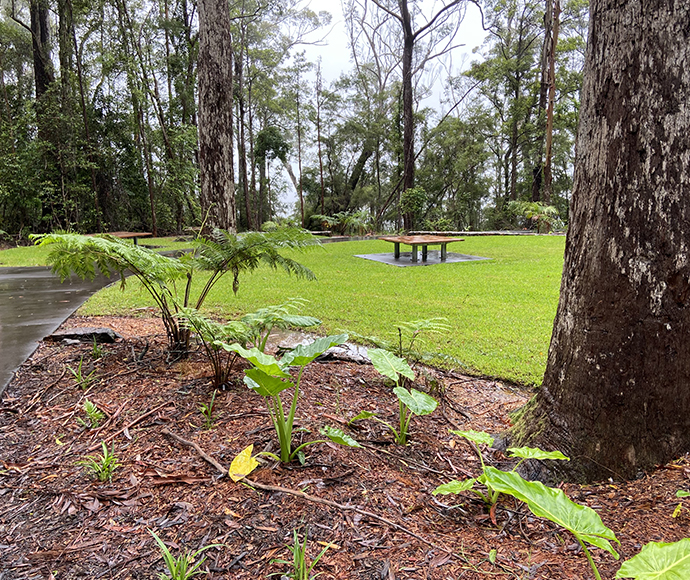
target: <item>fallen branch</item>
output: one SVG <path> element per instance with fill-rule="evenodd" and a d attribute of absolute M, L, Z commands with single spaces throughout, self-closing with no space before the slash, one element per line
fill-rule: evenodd
<path fill-rule="evenodd" d="M 162 434 L 171 438 L 186 446 L 190 447 L 196 450 L 199 455 L 206 461 L 215 467 L 220 472 L 219 479 L 228 475 L 228 469 L 226 469 L 218 462 L 206 453 L 203 450 L 199 445 L 191 441 L 182 438 L 166 429 L 161 430 Z"/>
<path fill-rule="evenodd" d="M 436 544 L 418 535 L 405 527 L 372 512 L 367 511 L 355 506 L 341 504 L 336 502 L 307 494 L 301 491 L 291 489 L 279 486 L 263 484 L 245 478 L 240 482 L 251 487 L 265 491 L 283 493 L 295 496 L 310 502 L 319 504 L 334 508 L 343 511 L 350 511 L 379 521 L 389 526 L 405 533 L 432 547 L 442 550 L 448 553 L 453 553 L 447 548 Z M 169 430 L 165 429 L 160 432 L 181 443 L 196 450 L 203 459 L 215 467 L 220 473 L 220 477 L 224 477 L 228 474 L 228 470 L 201 449 L 199 445 L 191 441 L 186 440 L 172 433 Z"/>

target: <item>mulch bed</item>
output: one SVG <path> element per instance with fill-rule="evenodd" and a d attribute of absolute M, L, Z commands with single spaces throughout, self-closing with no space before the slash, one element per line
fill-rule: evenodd
<path fill-rule="evenodd" d="M 325 503 L 283 492 L 252 489 L 224 477 L 195 450 L 178 440 L 192 441 L 224 468 L 250 443 L 258 450 L 277 450 L 276 438 L 262 399 L 242 385 L 240 367 L 233 384 L 216 395 L 216 424 L 205 431 L 199 406 L 210 401 L 209 371 L 200 352 L 175 363 L 168 362 L 162 325 L 154 318 L 70 318 L 64 326 L 108 326 L 125 338 L 103 348 L 103 357 L 92 360 L 92 345 L 43 342 L 6 391 L 0 413 L 0 579 L 21 578 L 155 578 L 166 569 L 149 529 L 155 531 L 177 555 L 179 549 L 195 550 L 214 542 L 224 546 L 207 550 L 206 578 L 254 579 L 289 570 L 274 559 L 292 560 L 287 547 L 295 530 L 309 533 L 309 554 L 314 558 L 329 542 L 333 545 L 315 568 L 325 579 L 457 579 L 502 578 L 554 580 L 592 578 L 589 566 L 575 539 L 549 522 L 536 518 L 510 497 L 501 500 L 494 521 L 474 494 L 432 497 L 431 491 L 443 482 L 478 475 L 480 464 L 473 450 L 449 429 L 503 431 L 508 425 L 508 413 L 525 402 L 530 393 L 501 383 L 431 369 L 418 373 L 417 388 L 433 393 L 441 402 L 434 414 L 412 419 L 411 441 L 405 448 L 393 444 L 390 432 L 374 421 L 364 421 L 355 429 L 346 427 L 347 420 L 365 408 L 396 424 L 398 399 L 371 366 L 339 361 L 313 363 L 306 368 L 298 409 L 297 441 L 315 439 L 322 425 L 344 428 L 366 448 L 357 450 L 326 443 L 308 447 L 306 465 L 279 466 L 270 461 L 250 475 L 259 484 L 300 491 Z M 687 456 L 633 482 L 582 486 L 562 485 L 571 499 L 595 509 L 619 537 L 622 560 L 630 557 L 649 541 L 675 541 L 690 535 L 690 502 L 672 517 L 679 502 L 675 491 L 690 488 L 690 462 Z M 105 440 L 122 463 L 110 483 L 97 483 L 75 462 L 100 451 Z M 102 428 L 89 430 L 78 423 L 86 396 L 109 416 Z M 603 578 L 613 578 L 620 564 L 601 550 L 592 550 Z M 76 368 L 83 356 L 83 374 L 95 369 L 98 380 L 83 392 L 67 367 Z M 500 468 L 506 460 L 499 451 L 488 456 Z"/>

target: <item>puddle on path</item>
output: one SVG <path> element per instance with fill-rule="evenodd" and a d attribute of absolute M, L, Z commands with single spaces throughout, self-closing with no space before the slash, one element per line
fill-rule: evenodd
<path fill-rule="evenodd" d="M 56 330 L 61 323 L 99 289 L 114 281 L 99 275 L 92 283 L 73 277 L 63 283 L 46 267 L 1 267 L 0 272 L 0 397 L 18 367 L 33 353 L 39 341 Z"/>

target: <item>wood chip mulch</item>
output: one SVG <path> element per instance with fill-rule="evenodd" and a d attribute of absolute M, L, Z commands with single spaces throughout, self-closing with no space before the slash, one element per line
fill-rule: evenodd
<path fill-rule="evenodd" d="M 105 326 L 124 336 L 117 343 L 103 346 L 103 355 L 94 361 L 92 345 L 43 342 L 7 388 L 0 410 L 0 579 L 153 579 L 166 570 L 150 529 L 160 536 L 175 554 L 216 543 L 203 566 L 209 580 L 266 578 L 270 573 L 287 574 L 290 568 L 273 560 L 291 560 L 292 531 L 308 532 L 310 557 L 331 546 L 314 570 L 326 579 L 527 579 L 550 580 L 592 578 L 590 568 L 574 537 L 534 515 L 511 498 L 502 498 L 493 519 L 473 493 L 434 497 L 431 493 L 439 484 L 479 474 L 480 463 L 468 444 L 448 431 L 455 428 L 500 432 L 509 425 L 508 413 L 526 402 L 529 392 L 497 382 L 429 369 L 418 373 L 416 388 L 432 393 L 441 403 L 432 415 L 412 418 L 410 443 L 405 447 L 394 445 L 389 430 L 373 420 L 348 428 L 347 421 L 364 409 L 397 424 L 397 398 L 371 366 L 339 361 L 311 364 L 305 371 L 296 420 L 296 442 L 319 438 L 318 429 L 326 424 L 343 429 L 365 446 L 357 450 L 328 443 L 307 447 L 305 465 L 280 466 L 269 460 L 249 477 L 259 484 L 302 492 L 308 496 L 253 489 L 224 477 L 195 450 L 179 440 L 194 443 L 224 469 L 250 443 L 257 450 L 277 451 L 276 437 L 262 399 L 244 386 L 239 366 L 232 385 L 216 394 L 214 427 L 204 430 L 199 405 L 211 401 L 210 371 L 200 350 L 181 361 L 169 362 L 162 325 L 156 318 L 71 317 L 63 327 Z M 690 500 L 678 510 L 677 489 L 690 489 L 690 457 L 685 457 L 633 482 L 607 482 L 590 486 L 562 485 L 569 498 L 595 509 L 619 537 L 622 560 L 634 556 L 647 541 L 674 541 L 690 536 Z M 109 483 L 96 482 L 77 461 L 100 452 L 104 440 L 122 464 Z M 96 404 L 107 416 L 100 429 L 87 429 L 79 423 L 85 397 Z M 613 578 L 621 563 L 596 548 L 593 553 L 603 578 Z M 67 367 L 77 368 L 83 358 L 83 374 L 95 371 L 96 381 L 83 391 Z M 496 466 L 507 465 L 500 451 L 488 455 Z"/>

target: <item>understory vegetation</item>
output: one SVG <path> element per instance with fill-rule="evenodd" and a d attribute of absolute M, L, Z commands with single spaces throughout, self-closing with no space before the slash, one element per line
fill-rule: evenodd
<path fill-rule="evenodd" d="M 442 353 L 462 362 L 462 369 L 527 385 L 538 385 L 543 375 L 561 278 L 564 238 L 560 236 L 483 236 L 469 237 L 450 250 L 485 257 L 491 260 L 420 267 L 397 268 L 356 257 L 360 254 L 392 252 L 391 243 L 376 240 L 328 244 L 304 254 L 285 253 L 315 273 L 316 281 L 288 277 L 263 266 L 245 274 L 236 297 L 228 280 L 221 279 L 205 300 L 205 313 L 227 319 L 299 297 L 309 301 L 302 311 L 323 321 L 318 333 L 329 334 L 351 331 L 360 335 L 393 339 L 398 323 L 422 319 L 445 318 L 450 331 L 425 335 L 424 350 Z M 132 282 L 125 293 L 114 287 L 102 290 L 89 300 L 79 312 L 86 314 L 128 315 L 146 306 L 154 306 L 143 289 Z M 201 278 L 193 283 L 193 292 L 204 282 Z M 455 364 L 439 359 L 438 364 L 450 366 Z"/>

